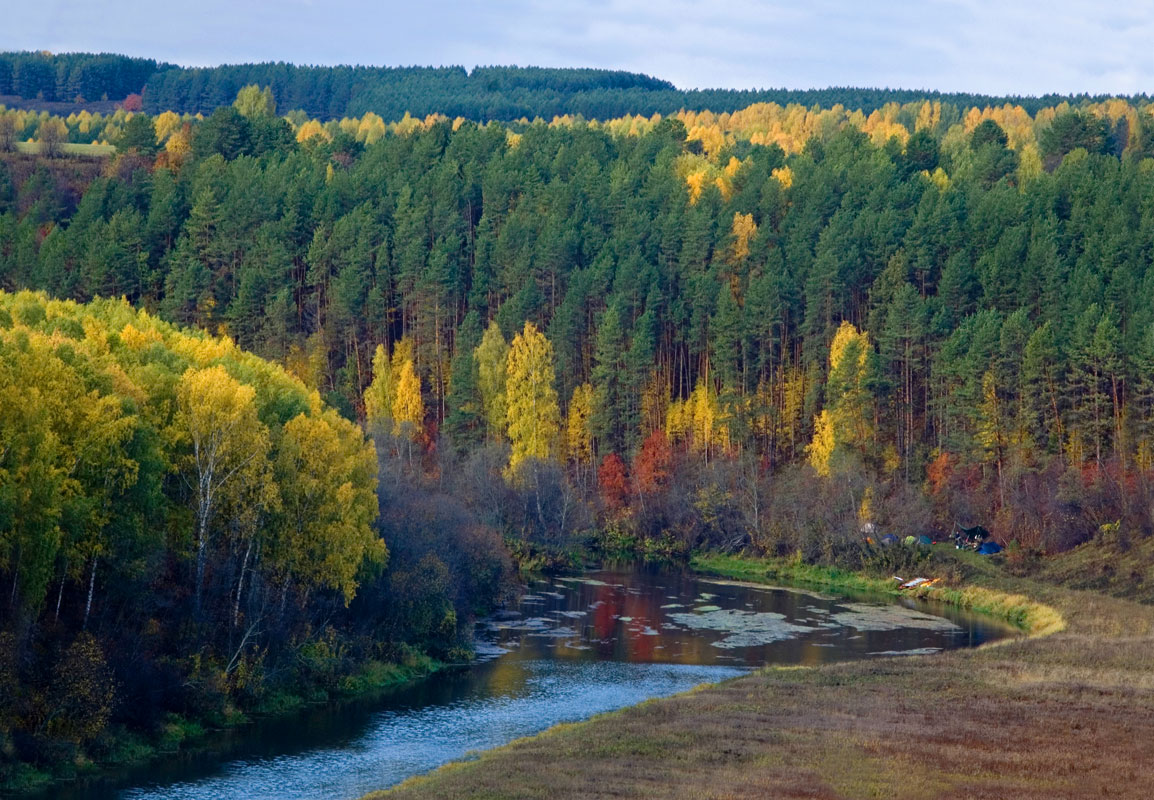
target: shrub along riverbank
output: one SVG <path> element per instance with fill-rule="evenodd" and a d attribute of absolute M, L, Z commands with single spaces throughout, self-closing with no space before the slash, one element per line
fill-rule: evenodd
<path fill-rule="evenodd" d="M 171 713 L 150 732 L 133 731 L 121 726 L 109 730 L 102 740 L 99 761 L 82 758 L 61 762 L 50 772 L 26 763 L 15 765 L 5 783 L 0 785 L 0 796 L 30 792 L 36 797 L 48 797 L 42 793 L 54 782 L 96 777 L 136 767 L 181 753 L 187 754 L 218 747 L 220 732 L 245 726 L 261 718 L 275 718 L 289 721 L 310 706 L 320 704 L 336 704 L 369 697 L 425 678 L 449 665 L 414 650 L 408 650 L 395 662 L 371 660 L 362 663 L 355 671 L 340 678 L 329 689 L 315 685 L 308 693 L 283 691 L 271 695 L 257 707 L 247 712 L 234 708 L 227 713 L 196 717 Z"/>
<path fill-rule="evenodd" d="M 951 553 L 942 557 L 953 576 L 950 588 L 927 590 L 925 596 L 992 613 L 1015 623 L 1030 635 L 991 646 L 935 654 L 804 667 L 774 668 L 681 695 L 553 729 L 373 795 L 374 799 L 633 797 L 703 798 L 968 797 L 1149 797 L 1154 744 L 1154 607 L 1010 575 L 1001 565 Z M 745 580 L 804 583 L 836 590 L 894 591 L 885 581 L 787 561 L 712 557 L 694 559 L 696 569 Z"/>

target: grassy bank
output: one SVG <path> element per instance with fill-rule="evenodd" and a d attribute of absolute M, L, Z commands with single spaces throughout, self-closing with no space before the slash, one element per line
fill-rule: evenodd
<path fill-rule="evenodd" d="M 698 800 L 761 797 L 819 798 L 1058 797 L 1150 797 L 1154 780 L 1149 765 L 1154 763 L 1154 608 L 1129 601 L 1011 576 L 991 561 L 950 554 L 952 574 L 965 576 L 962 584 L 923 592 L 921 596 L 984 611 L 1013 622 L 1030 635 L 994 646 L 922 656 L 891 658 L 807 667 L 772 668 L 672 698 L 657 700 L 522 740 L 371 796 L 377 800 L 414 800 L 418 798 L 557 798 L 660 797 Z M 725 558 L 696 559 L 696 568 L 739 580 L 802 584 L 834 590 L 894 593 L 892 582 L 788 562 Z"/>
<path fill-rule="evenodd" d="M 971 576 L 971 582 L 956 586 L 946 585 L 923 586 L 903 591 L 893 578 L 879 578 L 827 566 L 807 564 L 799 560 L 759 559 L 717 554 L 697 554 L 691 560 L 691 567 L 701 573 L 760 583 L 778 583 L 819 588 L 844 594 L 876 594 L 890 596 L 909 596 L 963 608 L 1004 620 L 1032 636 L 1048 635 L 1063 630 L 1066 623 L 1057 610 L 1022 593 L 1015 585 L 1000 579 L 1000 571 L 993 567 L 989 558 L 963 551 L 951 555 L 963 572 Z"/>
<path fill-rule="evenodd" d="M 35 798 L 45 797 L 44 791 L 53 784 L 141 765 L 182 752 L 193 752 L 214 746 L 215 735 L 224 730 L 243 727 L 255 719 L 282 718 L 290 722 L 292 716 L 309 706 L 325 703 L 339 703 L 362 698 L 424 678 L 448 665 L 414 652 L 399 663 L 370 660 L 362 664 L 356 672 L 342 677 L 331 689 L 314 688 L 307 691 L 280 691 L 267 695 L 258 706 L 246 712 L 232 707 L 219 714 L 199 719 L 170 714 L 160 726 L 147 734 L 116 727 L 108 731 L 93 752 L 78 753 L 74 760 L 57 764 L 51 773 L 26 764 L 13 766 L 8 782 L 0 782 L 0 794 L 34 793 Z"/>

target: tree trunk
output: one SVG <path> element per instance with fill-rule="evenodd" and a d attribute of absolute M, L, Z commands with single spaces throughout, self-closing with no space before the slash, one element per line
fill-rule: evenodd
<path fill-rule="evenodd" d="M 60 582 L 58 593 L 58 596 L 55 608 L 55 614 L 54 623 L 59 621 L 60 612 L 62 601 L 63 590 L 66 578 L 66 570 L 65 570 Z"/>
<path fill-rule="evenodd" d="M 237 626 L 245 573 L 247 568 L 247 563 L 251 552 L 252 546 L 251 539 L 249 539 L 243 559 L 240 571 L 234 604 L 233 623 L 234 628 Z"/>
<path fill-rule="evenodd" d="M 9 606 L 14 608 L 17 591 L 20 563 L 20 557 L 18 553 L 13 574 L 12 585 L 10 596 Z"/>
<path fill-rule="evenodd" d="M 207 503 L 202 502 L 198 510 L 197 533 L 197 550 L 196 561 L 195 610 L 198 617 L 202 609 L 202 593 L 207 553 L 207 530 L 210 508 Z"/>
<path fill-rule="evenodd" d="M 82 630 L 86 630 L 92 603 L 94 591 L 94 587 L 97 564 L 97 558 L 94 554 L 92 562 L 92 568 L 90 574 L 90 580 L 88 589 Z"/>

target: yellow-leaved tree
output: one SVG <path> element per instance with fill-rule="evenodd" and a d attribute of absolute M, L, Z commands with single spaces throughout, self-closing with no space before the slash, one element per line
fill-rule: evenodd
<path fill-rule="evenodd" d="M 756 235 L 758 228 L 751 214 L 743 214 L 739 212 L 735 212 L 732 225 L 731 234 L 734 240 L 733 249 L 733 259 L 735 263 L 744 261 L 750 254 L 749 242 Z"/>
<path fill-rule="evenodd" d="M 575 464 L 581 475 L 591 465 L 593 454 L 593 441 L 591 421 L 593 415 L 594 391 L 591 383 L 584 383 L 575 387 L 569 404 L 565 428 L 565 445 L 566 457 Z"/>
<path fill-rule="evenodd" d="M 391 432 L 393 403 L 395 394 L 395 385 L 389 357 L 384 345 L 378 344 L 372 360 L 372 381 L 363 393 L 363 399 L 367 423 L 370 430 L 379 428 Z"/>
<path fill-rule="evenodd" d="M 867 386 L 869 359 L 872 348 L 868 334 L 846 321 L 842 321 L 830 345 L 829 374 L 826 387 L 826 406 L 815 419 L 814 437 L 807 450 L 811 464 L 820 475 L 828 476 L 837 469 L 839 456 L 852 450 L 865 455 L 872 440 L 871 404 L 872 397 Z"/>
<path fill-rule="evenodd" d="M 310 414 L 301 414 L 286 423 L 274 466 L 281 495 L 280 525 L 276 526 L 271 558 L 283 580 L 291 579 L 305 588 L 328 587 L 341 592 L 347 605 L 355 594 L 357 573 L 365 559 L 382 565 L 388 554 L 384 543 L 372 526 L 378 514 L 376 452 L 371 442 L 366 442 L 360 429 L 331 410 L 322 411 L 319 399 L 314 393 Z"/>
<path fill-rule="evenodd" d="M 523 331 L 514 338 L 508 354 L 506 374 L 506 407 L 508 432 L 511 443 L 509 474 L 514 475 L 522 464 L 529 460 L 547 460 L 554 452 L 560 428 L 560 416 L 558 400 L 554 385 L 553 347 L 546 337 L 530 322 L 526 322 Z"/>
<path fill-rule="evenodd" d="M 488 438 L 495 441 L 503 439 L 507 433 L 506 388 L 506 376 L 509 348 L 496 322 L 492 321 L 484 333 L 481 342 L 473 352 L 478 368 L 478 386 L 481 396 Z"/>
<path fill-rule="evenodd" d="M 271 87 L 266 86 L 262 88 L 255 83 L 244 87 L 239 90 L 233 105 L 240 114 L 248 118 L 269 117 L 275 115 L 276 107 Z"/>
<path fill-rule="evenodd" d="M 397 435 L 412 439 L 418 436 L 421 430 L 424 418 L 424 407 L 421 392 L 421 384 L 411 359 L 406 359 L 401 364 L 397 375 L 395 393 L 392 406 L 392 415 L 396 428 Z"/>
<path fill-rule="evenodd" d="M 196 604 L 199 611 L 209 541 L 213 531 L 214 515 L 218 507 L 235 503 L 235 498 L 261 496 L 259 488 L 269 482 L 269 432 L 258 417 L 255 402 L 255 389 L 232 378 L 220 365 L 201 369 L 191 368 L 184 373 L 177 386 L 177 412 L 173 428 L 173 438 L 185 443 L 188 449 L 181 462 L 182 474 L 191 491 L 196 527 Z"/>

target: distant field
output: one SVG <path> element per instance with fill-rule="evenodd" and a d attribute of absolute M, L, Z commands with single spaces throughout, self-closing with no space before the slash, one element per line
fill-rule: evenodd
<path fill-rule="evenodd" d="M 82 103 L 58 101 L 48 101 L 24 98 L 14 95 L 0 95 L 0 104 L 10 109 L 21 109 L 35 111 L 46 111 L 51 114 L 63 116 L 87 110 L 91 113 L 112 114 L 123 100 L 86 101 Z"/>
<path fill-rule="evenodd" d="M 105 157 L 115 154 L 115 147 L 110 145 L 65 143 L 63 147 L 64 154 L 87 157 Z M 38 155 L 41 147 L 35 142 L 19 142 L 16 146 L 19 153 L 31 155 Z"/>

